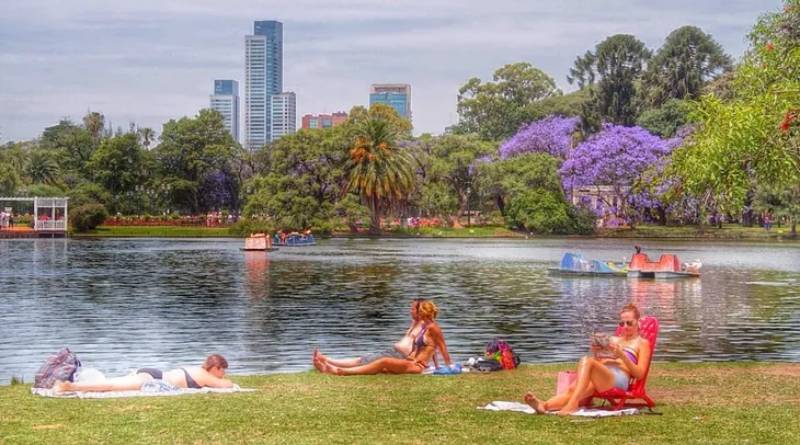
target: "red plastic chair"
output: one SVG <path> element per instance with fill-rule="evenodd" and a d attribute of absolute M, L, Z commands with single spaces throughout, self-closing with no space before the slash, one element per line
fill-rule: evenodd
<path fill-rule="evenodd" d="M 659 330 L 659 323 L 657 319 L 646 315 L 639 320 L 639 335 L 643 337 L 649 341 L 651 348 L 650 360 L 647 364 L 644 376 L 640 379 L 631 379 L 629 385 L 629 389 L 625 391 L 618 388 L 612 388 L 603 392 L 595 392 L 592 397 L 606 400 L 611 404 L 613 410 L 618 410 L 623 408 L 628 400 L 641 400 L 645 403 L 627 404 L 629 406 L 646 406 L 651 409 L 655 406 L 654 401 L 646 393 L 645 388 L 651 365 Z M 616 329 L 616 336 L 621 336 L 623 333 L 623 326 Z"/>

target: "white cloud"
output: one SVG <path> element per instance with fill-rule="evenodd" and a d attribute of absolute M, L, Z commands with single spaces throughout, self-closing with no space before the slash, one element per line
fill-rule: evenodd
<path fill-rule="evenodd" d="M 77 120 L 88 109 L 101 111 L 124 127 L 129 120 L 158 129 L 168 118 L 190 115 L 206 105 L 213 78 L 243 79 L 243 36 L 252 31 L 252 20 L 276 19 L 284 22 L 284 86 L 298 94 L 298 113 L 345 110 L 367 101 L 367 89 L 371 82 L 394 81 L 411 83 L 416 131 L 438 132 L 455 121 L 456 88 L 469 77 L 489 78 L 494 69 L 508 62 L 528 61 L 548 72 L 566 90 L 565 75 L 575 58 L 607 36 L 619 32 L 634 34 L 655 49 L 672 29 L 691 23 L 714 35 L 732 55 L 739 56 L 745 47 L 744 37 L 760 13 L 777 9 L 781 0 L 675 1 L 668 4 L 658 1 L 630 0 L 539 2 L 521 0 L 490 3 L 484 1 L 388 0 L 323 1 L 309 0 L 256 2 L 239 0 L 225 2 L 200 0 L 163 1 L 35 0 L 5 4 L 0 21 L 0 127 L 5 139 L 31 138 L 66 114 Z"/>

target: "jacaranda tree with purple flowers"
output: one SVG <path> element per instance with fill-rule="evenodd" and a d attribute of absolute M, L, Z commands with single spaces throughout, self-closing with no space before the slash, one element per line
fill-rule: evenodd
<path fill-rule="evenodd" d="M 600 132 L 590 137 L 576 147 L 562 165 L 560 171 L 564 187 L 568 194 L 576 188 L 584 186 L 609 186 L 613 188 L 613 192 L 618 201 L 618 207 L 612 209 L 617 215 L 631 218 L 635 216 L 633 209 L 658 205 L 658 198 L 649 193 L 639 196 L 637 185 L 649 170 L 658 166 L 682 140 L 678 139 L 662 139 L 640 127 L 630 127 L 608 124 L 604 124 Z M 607 208 L 612 208 L 614 203 L 606 202 Z"/>
<path fill-rule="evenodd" d="M 575 134 L 580 123 L 580 117 L 565 117 L 552 115 L 530 123 L 520 129 L 515 135 L 504 142 L 499 149 L 500 159 L 507 159 L 516 155 L 527 153 L 546 153 L 552 156 L 563 159 L 567 157 L 568 151 L 574 146 Z"/>

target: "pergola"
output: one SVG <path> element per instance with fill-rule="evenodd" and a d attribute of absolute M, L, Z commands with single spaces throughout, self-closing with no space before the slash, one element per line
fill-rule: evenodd
<path fill-rule="evenodd" d="M 2 203 L 7 202 L 29 202 L 33 203 L 33 209 L 34 223 L 33 230 L 37 232 L 66 232 L 68 227 L 68 202 L 69 198 L 65 197 L 0 197 L 0 210 L 2 210 Z"/>

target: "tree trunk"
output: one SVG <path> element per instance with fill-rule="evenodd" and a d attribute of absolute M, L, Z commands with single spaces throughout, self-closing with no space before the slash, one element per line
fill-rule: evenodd
<path fill-rule="evenodd" d="M 657 210 L 658 211 L 659 219 L 659 224 L 663 226 L 667 226 L 667 219 L 666 210 L 663 206 L 659 206 Z"/>
<path fill-rule="evenodd" d="M 371 222 L 369 232 L 369 234 L 374 235 L 380 235 L 381 231 L 381 226 L 380 222 L 381 218 L 381 208 L 379 198 L 375 197 L 370 198 L 371 216 Z"/>
<path fill-rule="evenodd" d="M 797 238 L 798 234 L 797 233 L 797 221 L 793 219 L 792 223 L 790 235 L 793 238 Z"/>

